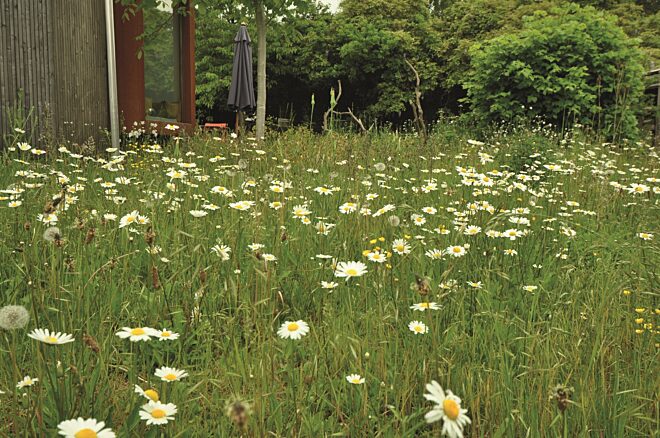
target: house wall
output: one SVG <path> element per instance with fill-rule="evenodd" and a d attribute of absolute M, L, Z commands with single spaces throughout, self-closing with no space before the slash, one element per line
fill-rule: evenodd
<path fill-rule="evenodd" d="M 27 110 L 32 109 L 36 119 L 35 124 L 28 126 L 34 146 L 39 146 L 39 137 L 49 132 L 60 138 L 80 143 L 91 137 L 99 140 L 105 137 L 100 131 L 108 129 L 109 122 L 104 9 L 103 0 L 0 0 L 0 141 L 11 129 L 7 108 L 19 105 L 17 97 L 21 89 L 24 94 L 23 107 Z"/>

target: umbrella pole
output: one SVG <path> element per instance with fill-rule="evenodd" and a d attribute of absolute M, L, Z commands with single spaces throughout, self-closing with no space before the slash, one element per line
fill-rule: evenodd
<path fill-rule="evenodd" d="M 243 111 L 237 111 L 236 118 L 235 127 L 235 131 L 237 135 L 242 135 L 242 131 L 244 130 L 245 126 L 245 116 Z"/>

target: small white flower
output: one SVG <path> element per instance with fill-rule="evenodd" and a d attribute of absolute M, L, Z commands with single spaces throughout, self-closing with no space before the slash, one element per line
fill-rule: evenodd
<path fill-rule="evenodd" d="M 147 404 L 143 405 L 139 413 L 141 419 L 146 421 L 146 425 L 162 425 L 174 420 L 174 416 L 177 412 L 177 408 L 175 404 L 172 403 L 164 404 L 159 401 L 149 401 Z"/>
<path fill-rule="evenodd" d="M 160 377 L 162 381 L 169 382 L 177 381 L 182 379 L 188 376 L 187 372 L 183 370 L 179 370 L 175 368 L 166 367 L 162 367 L 155 370 L 155 376 Z"/>
<path fill-rule="evenodd" d="M 133 328 L 127 327 L 123 327 L 120 331 L 115 334 L 122 339 L 130 338 L 128 339 L 133 342 L 144 341 L 149 341 L 153 335 L 154 329 L 147 327 L 139 327 Z"/>
<path fill-rule="evenodd" d="M 32 378 L 29 376 L 25 376 L 22 380 L 17 383 L 16 388 L 21 389 L 25 387 L 33 386 L 40 379 L 36 378 Z"/>
<path fill-rule="evenodd" d="M 415 335 L 428 333 L 428 327 L 423 323 L 419 321 L 413 321 L 408 324 L 408 326 L 409 330 L 413 332 Z"/>
<path fill-rule="evenodd" d="M 364 384 L 365 380 L 366 379 L 362 377 L 358 374 L 351 374 L 347 376 L 346 375 L 346 380 L 350 383 L 355 385 L 359 385 Z"/>
<path fill-rule="evenodd" d="M 277 333 L 280 337 L 284 339 L 288 339 L 297 340 L 306 335 L 309 331 L 309 327 L 307 323 L 301 320 L 296 321 L 285 321 L 281 326 Z"/>
<path fill-rule="evenodd" d="M 47 344 L 54 345 L 69 343 L 75 340 L 72 335 L 64 333 L 58 332 L 51 332 L 47 329 L 35 329 L 30 333 L 28 335 L 29 337 Z"/>
<path fill-rule="evenodd" d="M 115 438 L 115 433 L 109 428 L 105 428 L 105 423 L 92 418 L 87 419 L 79 418 L 64 421 L 58 424 L 58 434 L 63 436 L 66 438 Z"/>

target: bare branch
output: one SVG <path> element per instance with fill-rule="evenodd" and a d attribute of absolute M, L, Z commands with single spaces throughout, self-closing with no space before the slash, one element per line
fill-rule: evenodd
<path fill-rule="evenodd" d="M 413 112 L 415 125 L 417 126 L 418 131 L 422 136 L 425 144 L 428 138 L 428 134 L 425 123 L 424 118 L 423 108 L 421 104 L 421 94 L 420 84 L 421 80 L 417 70 L 414 66 L 408 59 L 404 57 L 404 60 L 410 68 L 414 74 L 415 78 L 415 101 L 410 101 Z"/>

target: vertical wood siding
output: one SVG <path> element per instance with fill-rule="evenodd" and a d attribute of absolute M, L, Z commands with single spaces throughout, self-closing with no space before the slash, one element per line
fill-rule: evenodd
<path fill-rule="evenodd" d="M 33 109 L 38 121 L 37 126 L 28 126 L 34 142 L 49 127 L 59 138 L 81 143 L 91 136 L 97 140 L 103 137 L 101 130 L 108 128 L 109 122 L 104 11 L 103 0 L 0 0 L 0 140 L 10 128 L 5 107 L 18 105 L 17 97 L 21 89 L 24 94 L 24 105 L 26 110 Z M 51 127 L 46 126 L 46 112 L 52 116 Z"/>

